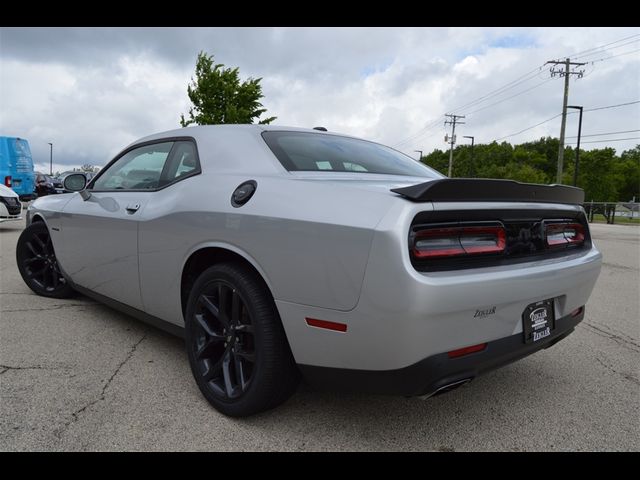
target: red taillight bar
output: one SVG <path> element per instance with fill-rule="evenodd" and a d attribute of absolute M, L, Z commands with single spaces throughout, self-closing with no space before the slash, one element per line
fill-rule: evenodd
<path fill-rule="evenodd" d="M 12 176 L 5 176 L 4 181 L 4 185 L 7 187 L 11 188 L 12 184 Z"/>
<path fill-rule="evenodd" d="M 575 245 L 583 243 L 585 238 L 583 225 L 576 223 L 550 223 L 545 225 L 545 237 L 547 246 L 552 247 L 571 245 Z"/>
<path fill-rule="evenodd" d="M 428 258 L 433 258 L 490 253 L 498 253 L 504 251 L 506 244 L 506 234 L 503 226 L 467 226 L 463 227 L 431 228 L 416 232 L 412 250 L 414 257 L 421 259 Z M 490 245 L 473 245 L 474 237 L 483 236 L 493 236 L 494 240 L 494 244 Z M 420 249 L 418 241 L 428 239 L 436 241 L 441 240 L 443 245 L 439 248 L 435 245 L 428 249 Z"/>

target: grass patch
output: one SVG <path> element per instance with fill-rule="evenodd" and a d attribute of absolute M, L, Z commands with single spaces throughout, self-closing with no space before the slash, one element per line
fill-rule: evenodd
<path fill-rule="evenodd" d="M 616 224 L 627 224 L 640 225 L 640 218 L 633 218 L 620 216 L 616 216 L 614 222 Z M 607 223 L 605 215 L 599 214 L 594 214 L 593 219 L 593 223 Z"/>

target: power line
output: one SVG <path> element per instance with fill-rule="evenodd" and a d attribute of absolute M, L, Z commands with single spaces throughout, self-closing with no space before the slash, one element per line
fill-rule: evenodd
<path fill-rule="evenodd" d="M 560 113 L 556 115 L 535 125 L 526 128 L 515 133 L 510 134 L 499 138 L 492 141 L 497 141 L 517 135 L 541 125 L 550 121 L 562 115 L 562 113 Z"/>
<path fill-rule="evenodd" d="M 492 141 L 498 141 L 514 136 L 518 135 L 550 121 L 562 115 L 562 112 L 541 122 L 514 133 L 498 138 Z M 621 107 L 640 103 L 640 100 L 635 101 L 618 104 L 599 107 L 588 109 L 584 109 L 584 112 L 601 110 Z M 574 114 L 577 112 L 568 112 L 568 115 Z"/>
<path fill-rule="evenodd" d="M 545 84 L 554 79 L 553 77 L 535 85 L 534 86 L 510 96 L 496 102 L 480 108 L 471 112 L 467 113 L 467 115 L 471 115 L 501 103 L 505 101 L 513 98 L 528 92 Z"/>
<path fill-rule="evenodd" d="M 585 112 L 589 111 L 593 111 L 619 107 L 624 106 L 640 103 L 640 100 L 636 101 L 635 101 L 618 104 L 594 108 L 584 110 Z"/>
<path fill-rule="evenodd" d="M 515 87 L 520 84 L 524 83 L 536 77 L 539 73 L 544 65 L 541 65 L 512 81 L 497 89 L 492 91 L 477 99 L 460 106 L 451 110 L 452 112 L 461 110 L 461 109 L 469 107 L 475 104 L 480 103 L 485 100 L 494 96 L 500 95 L 505 91 Z M 528 76 L 530 78 L 523 79 Z M 535 76 L 530 74 L 535 73 Z"/>
<path fill-rule="evenodd" d="M 640 129 L 637 129 L 633 130 L 628 130 L 624 131 L 610 132 L 593 134 L 585 135 L 581 135 L 581 138 L 590 137 L 594 137 L 599 136 L 616 134 L 629 133 L 636 132 L 640 131 Z M 579 138 L 576 136 L 570 136 L 568 137 L 564 137 L 567 138 Z"/>
<path fill-rule="evenodd" d="M 634 53 L 640 51 L 640 47 L 639 49 L 632 50 L 630 51 L 624 52 L 614 55 L 609 56 L 594 60 L 586 60 L 586 62 L 593 64 L 593 63 L 601 61 L 609 60 L 609 59 L 629 54 Z"/>
<path fill-rule="evenodd" d="M 479 104 L 488 99 L 499 95 L 521 84 L 533 79 L 537 76 L 545 65 L 541 65 L 500 87 L 476 99 L 448 111 L 453 112 Z M 428 123 L 415 133 L 394 144 L 395 147 L 399 147 L 425 135 L 429 131 L 440 125 L 440 117 L 428 122 Z M 635 34 L 612 42 L 575 53 L 571 58 L 581 58 L 578 56 L 590 56 L 585 54 L 595 51 L 594 55 L 602 52 L 602 49 L 640 36 L 640 34 Z M 535 88 L 541 84 L 540 84 L 517 94 L 471 112 L 469 115 L 524 93 Z M 606 60 L 618 56 L 635 52 L 631 51 L 596 60 L 590 63 Z M 636 41 L 636 40 L 625 44 L 612 47 L 612 49 L 618 48 Z M 444 112 L 437 117 L 445 116 Z M 512 134 L 503 138 L 508 138 Z M 606 108 L 614 108 L 612 107 L 603 107 Z"/>
<path fill-rule="evenodd" d="M 611 45 L 631 39 L 631 38 L 640 37 L 640 34 L 635 34 L 630 36 L 611 42 L 607 44 L 598 46 L 585 50 L 576 53 L 570 58 L 575 58 L 579 55 L 595 50 L 598 50 L 607 47 Z"/>
<path fill-rule="evenodd" d="M 439 118 L 428 123 L 422 128 L 417 132 L 402 140 L 393 145 L 398 148 L 399 146 L 407 143 L 416 139 L 425 133 L 429 130 L 436 126 L 439 126 L 441 119 Z M 443 113 L 440 117 L 444 115 Z"/>
<path fill-rule="evenodd" d="M 612 47 L 609 49 L 611 50 L 615 49 L 640 41 L 640 38 L 635 38 L 636 37 L 640 37 L 640 33 L 617 41 L 612 43 L 597 47 L 581 52 L 570 57 L 572 59 L 576 59 L 598 54 L 603 53 L 604 48 L 617 43 L 633 38 L 635 39 L 623 44 Z M 593 52 L 591 53 L 585 53 L 587 52 Z"/>
<path fill-rule="evenodd" d="M 622 141 L 640 139 L 640 137 L 630 137 L 626 138 L 614 139 L 596 140 L 583 142 L 580 143 L 600 143 L 609 142 Z M 569 142 L 572 144 L 575 142 Z"/>

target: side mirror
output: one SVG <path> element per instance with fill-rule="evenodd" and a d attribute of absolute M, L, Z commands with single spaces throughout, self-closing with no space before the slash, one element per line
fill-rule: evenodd
<path fill-rule="evenodd" d="M 71 174 L 65 177 L 63 183 L 64 189 L 73 192 L 80 192 L 84 200 L 87 200 L 90 195 L 86 196 L 82 194 L 86 186 L 87 182 L 85 175 L 79 173 L 77 174 Z"/>

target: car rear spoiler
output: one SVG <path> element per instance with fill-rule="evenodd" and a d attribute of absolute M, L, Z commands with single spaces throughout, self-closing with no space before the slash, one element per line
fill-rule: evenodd
<path fill-rule="evenodd" d="M 434 180 L 411 186 L 391 189 L 392 192 L 397 193 L 415 202 L 530 202 L 571 204 L 582 205 L 584 201 L 584 191 L 579 188 L 555 184 L 549 185 L 522 183 L 510 180 L 490 179 L 445 178 Z"/>

